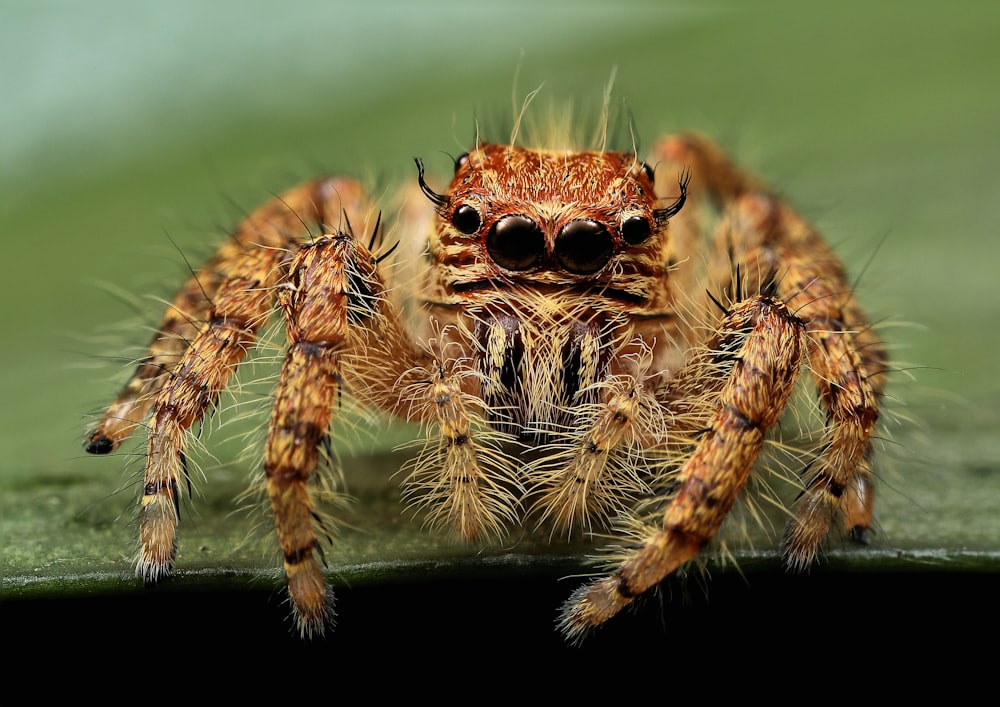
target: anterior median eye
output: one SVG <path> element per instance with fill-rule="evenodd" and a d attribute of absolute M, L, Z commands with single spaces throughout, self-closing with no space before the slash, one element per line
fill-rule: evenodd
<path fill-rule="evenodd" d="M 506 269 L 517 271 L 530 269 L 540 261 L 545 249 L 544 235 L 536 223 L 523 215 L 509 215 L 498 220 L 492 227 L 487 235 L 486 246 L 488 253 L 497 264 Z"/>
<path fill-rule="evenodd" d="M 621 234 L 623 239 L 630 245 L 637 245 L 643 242 L 649 238 L 652 232 L 650 222 L 647 218 L 640 216 L 634 216 L 625 220 L 621 226 Z"/>
<path fill-rule="evenodd" d="M 478 231 L 482 223 L 480 213 L 473 207 L 467 204 L 459 207 L 452 216 L 452 224 L 463 234 L 470 235 Z"/>
<path fill-rule="evenodd" d="M 612 236 L 605 227 L 596 221 L 580 219 L 569 223 L 559 233 L 555 242 L 555 255 L 562 268 L 571 273 L 583 275 L 592 274 L 602 269 L 610 260 L 614 251 L 614 242 Z"/>

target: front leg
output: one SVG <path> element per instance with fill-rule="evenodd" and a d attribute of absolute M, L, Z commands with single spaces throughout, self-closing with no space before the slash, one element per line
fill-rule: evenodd
<path fill-rule="evenodd" d="M 362 188 L 357 182 L 343 178 L 323 178 L 304 183 L 266 202 L 247 216 L 207 262 L 187 280 L 174 296 L 130 379 L 85 440 L 86 451 L 96 454 L 107 454 L 116 450 L 141 424 L 162 389 L 173 384 L 173 373 L 193 341 L 211 321 L 213 308 L 220 305 L 220 291 L 229 279 L 242 277 L 247 270 L 241 266 L 259 251 L 285 251 L 307 235 L 307 224 L 337 224 L 344 213 L 364 215 L 368 209 Z M 253 287 L 259 290 L 265 282 L 273 283 L 276 270 L 261 271 L 265 277 Z"/>
<path fill-rule="evenodd" d="M 149 584 L 168 576 L 176 557 L 181 483 L 190 484 L 187 466 L 187 433 L 208 414 L 273 310 L 274 291 L 287 273 L 288 264 L 301 239 L 308 236 L 308 226 L 338 223 L 345 211 L 364 216 L 367 208 L 361 187 L 352 180 L 333 178 L 310 181 L 273 198 L 247 216 L 202 268 L 192 275 L 174 297 L 144 356 L 131 378 L 84 442 L 89 453 L 104 454 L 114 451 L 140 424 L 146 413 L 150 411 L 147 451 L 139 520 L 139 549 L 135 573 Z"/>
<path fill-rule="evenodd" d="M 701 431 L 696 448 L 678 474 L 660 526 L 646 529 L 635 551 L 631 552 L 612 575 L 579 588 L 564 606 L 559 624 L 568 641 L 580 641 L 589 630 L 602 624 L 687 561 L 696 556 L 717 531 L 741 491 L 762 448 L 767 430 L 777 422 L 791 395 L 804 356 L 804 324 L 779 301 L 759 295 L 736 305 L 729 311 L 706 354 L 707 360 L 695 360 L 679 373 L 674 384 L 682 388 L 704 379 L 705 370 L 724 377 L 709 425 Z M 661 396 L 668 411 L 675 397 L 684 406 L 693 390 L 667 388 Z"/>
<path fill-rule="evenodd" d="M 781 551 L 789 568 L 802 570 L 810 566 L 838 513 L 853 541 L 866 542 L 873 517 L 874 495 L 871 461 L 872 443 L 888 369 L 886 350 L 860 306 L 842 264 L 816 230 L 754 178 L 737 169 L 719 149 L 703 138 L 691 135 L 664 139 L 655 147 L 656 156 L 666 162 L 693 166 L 695 176 L 691 189 L 693 198 L 709 196 L 724 212 L 715 236 L 715 250 L 710 280 L 715 291 L 727 291 L 735 299 L 743 295 L 729 287 L 751 292 L 770 292 L 786 303 L 807 326 L 809 367 L 828 419 L 822 452 L 806 471 L 805 489 L 786 528 Z"/>
<path fill-rule="evenodd" d="M 284 558 L 284 569 L 297 627 L 303 637 L 321 636 L 333 619 L 333 603 L 322 572 L 320 535 L 329 536 L 329 530 L 317 510 L 310 482 L 320 462 L 321 448 L 328 435 L 344 379 L 349 393 L 363 394 L 376 377 L 358 378 L 357 365 L 379 370 L 383 384 L 419 360 L 415 347 L 409 346 L 398 313 L 387 297 L 387 289 L 378 269 L 378 258 L 350 233 L 338 233 L 301 246 L 293 260 L 278 300 L 285 314 L 287 350 L 276 392 L 264 457 L 267 493 L 273 512 L 278 539 Z"/>
<path fill-rule="evenodd" d="M 328 533 L 318 515 L 308 485 L 318 465 L 321 445 L 328 432 L 341 385 L 364 404 L 381 408 L 399 418 L 424 423 L 432 434 L 410 477 L 411 493 L 420 494 L 420 502 L 431 506 L 430 522 L 449 526 L 461 540 L 472 541 L 488 535 L 501 536 L 506 526 L 516 520 L 509 459 L 502 455 L 496 435 L 477 422 L 481 401 L 467 391 L 462 358 L 450 358 L 432 346 L 418 345 L 407 332 L 378 271 L 378 259 L 351 235 L 328 236 L 303 246 L 293 261 L 281 301 L 286 316 L 288 348 L 279 383 L 265 451 L 264 467 L 289 591 L 299 632 L 305 637 L 322 635 L 333 618 L 332 598 L 322 574 L 319 537 Z"/>

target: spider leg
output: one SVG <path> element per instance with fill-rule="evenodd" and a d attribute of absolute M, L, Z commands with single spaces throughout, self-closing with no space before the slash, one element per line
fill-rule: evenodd
<path fill-rule="evenodd" d="M 150 420 L 144 485 L 139 518 L 140 547 L 136 573 L 148 582 L 155 582 L 170 572 L 176 552 L 176 529 L 179 503 L 178 480 L 186 471 L 186 434 L 193 425 L 204 417 L 255 339 L 255 333 L 271 312 L 271 289 L 279 272 L 283 253 L 278 250 L 259 250 L 242 258 L 230 268 L 229 276 L 218 288 L 205 325 L 188 347 L 153 402 Z"/>
<path fill-rule="evenodd" d="M 706 428 L 701 431 L 694 451 L 680 470 L 659 527 L 647 529 L 636 550 L 631 551 L 613 574 L 577 589 L 564 606 L 559 627 L 570 641 L 580 641 L 588 630 L 602 624 L 691 558 L 714 536 L 743 487 L 764 443 L 766 431 L 776 423 L 792 392 L 804 356 L 804 325 L 779 300 L 757 295 L 734 306 L 726 316 L 714 340 L 709 344 L 707 365 L 715 367 L 723 383 L 714 404 L 712 416 Z M 668 412 L 672 399 L 689 400 L 690 391 L 672 391 L 673 381 L 661 395 Z M 676 386 L 704 378 L 682 370 L 678 374 Z M 707 362 L 695 360 L 687 365 L 692 369 L 704 366 Z"/>
<path fill-rule="evenodd" d="M 509 470 L 512 463 L 501 450 L 502 435 L 491 429 L 479 419 L 477 410 L 481 401 L 463 391 L 461 371 L 449 371 L 454 364 L 436 356 L 433 364 L 410 372 L 410 376 L 423 371 L 417 382 L 408 386 L 408 395 L 414 400 L 420 418 L 437 431 L 437 439 L 429 435 L 426 448 L 414 461 L 412 472 L 408 478 L 406 495 L 417 505 L 428 509 L 427 521 L 435 527 L 448 530 L 462 542 L 473 542 L 487 537 L 502 538 L 507 526 L 517 521 L 515 486 Z"/>
<path fill-rule="evenodd" d="M 565 453 L 546 457 L 545 464 L 553 469 L 542 475 L 532 507 L 539 517 L 539 524 L 550 523 L 555 533 L 571 536 L 575 530 L 590 531 L 594 525 L 605 525 L 639 496 L 650 492 L 644 481 L 637 473 L 635 459 L 629 457 L 628 452 L 638 446 L 649 447 L 657 446 L 665 426 L 659 405 L 643 376 L 623 374 L 614 377 L 601 386 L 606 392 L 604 400 L 579 411 L 581 420 L 589 419 L 583 435 L 572 438 Z"/>
<path fill-rule="evenodd" d="M 872 521 L 874 498 L 871 461 L 872 441 L 879 414 L 879 401 L 885 385 L 886 355 L 849 288 L 840 265 L 813 230 L 775 200 L 753 197 L 744 199 L 738 210 L 757 223 L 757 232 L 769 234 L 763 243 L 748 252 L 747 260 L 767 269 L 769 261 L 780 261 L 783 272 L 775 279 L 774 290 L 806 323 L 809 345 L 809 365 L 821 404 L 826 411 L 827 421 L 822 451 L 807 472 L 806 487 L 795 506 L 794 515 L 786 527 L 782 543 L 783 556 L 790 567 L 802 571 L 812 563 L 838 512 L 853 540 L 867 543 L 867 530 Z"/>
<path fill-rule="evenodd" d="M 871 327 L 854 294 L 840 261 L 813 228 L 756 180 L 735 168 L 717 147 L 696 135 L 664 139 L 657 147 L 658 154 L 668 160 L 693 165 L 696 176 L 693 191 L 704 190 L 724 209 L 710 281 L 721 289 L 731 282 L 734 268 L 741 270 L 747 292 L 771 292 L 787 304 L 806 324 L 809 342 L 808 359 L 820 401 L 827 413 L 827 428 L 823 451 L 809 469 L 805 489 L 786 528 L 782 544 L 783 556 L 790 567 L 801 570 L 811 564 L 838 511 L 853 540 L 866 542 L 874 505 L 871 461 L 871 441 L 878 418 L 879 404 L 885 385 L 887 357 L 884 347 Z M 735 292 L 731 296 L 737 300 L 743 293 Z"/>
<path fill-rule="evenodd" d="M 282 278 L 291 250 L 289 246 L 308 233 L 305 223 L 324 222 L 360 202 L 360 189 L 347 180 L 325 179 L 307 183 L 269 201 L 246 218 L 231 237 L 198 272 L 191 276 L 175 297 L 149 347 L 148 352 L 116 400 L 109 407 L 95 429 L 87 437 L 86 450 L 93 453 L 110 453 L 135 430 L 149 410 L 149 435 L 139 522 L 140 547 L 136 573 L 148 582 L 155 582 L 170 572 L 175 556 L 179 500 L 179 479 L 187 474 L 185 434 L 204 417 L 255 339 L 258 330 L 272 312 L 273 288 Z"/>
<path fill-rule="evenodd" d="M 291 263 L 288 282 L 278 298 L 286 319 L 287 348 L 276 393 L 264 455 L 267 494 L 271 504 L 289 592 L 299 632 L 305 637 L 322 634 L 332 619 L 332 598 L 328 593 L 318 555 L 317 514 L 308 483 L 318 465 L 322 442 L 328 435 L 340 385 L 342 355 L 363 332 L 355 331 L 380 312 L 383 292 L 374 257 L 350 235 L 338 234 L 302 246 Z"/>
<path fill-rule="evenodd" d="M 230 265 L 238 262 L 257 249 L 285 249 L 289 243 L 307 234 L 305 224 L 322 224 L 338 218 L 345 209 L 354 212 L 361 200 L 361 188 L 346 179 L 319 179 L 304 184 L 268 201 L 249 215 L 203 267 L 186 281 L 171 301 L 159 326 L 148 344 L 146 353 L 116 399 L 108 408 L 94 429 L 86 436 L 85 447 L 88 452 L 99 454 L 112 453 L 142 423 L 160 390 L 166 386 L 184 353 L 208 320 L 220 288 L 230 276 Z"/>
<path fill-rule="evenodd" d="M 370 406 L 382 408 L 395 416 L 436 426 L 440 432 L 440 452 L 418 462 L 420 468 L 434 473 L 430 498 L 437 507 L 430 520 L 450 524 L 461 539 L 472 539 L 488 533 L 500 533 L 504 521 L 513 520 L 510 491 L 499 485 L 491 467 L 504 462 L 476 443 L 460 371 L 451 371 L 457 365 L 418 346 L 408 335 L 379 271 L 379 260 L 350 234 L 337 234 L 302 246 L 291 264 L 288 282 L 280 297 L 286 320 L 288 347 L 276 394 L 263 463 L 297 629 L 305 637 L 322 635 L 333 618 L 332 598 L 321 571 L 316 509 L 308 486 L 319 460 L 319 449 L 332 422 L 341 380 L 351 394 Z"/>

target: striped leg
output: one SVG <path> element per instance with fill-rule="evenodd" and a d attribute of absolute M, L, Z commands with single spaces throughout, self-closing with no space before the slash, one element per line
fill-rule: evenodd
<path fill-rule="evenodd" d="M 253 343 L 257 329 L 267 318 L 271 310 L 271 291 L 284 253 L 277 250 L 258 250 L 232 266 L 229 277 L 218 289 L 206 324 L 187 349 L 156 397 L 152 407 L 143 493 L 139 518 L 140 546 L 136 572 L 147 582 L 155 582 L 170 572 L 176 552 L 176 528 L 179 517 L 179 480 L 186 475 L 186 435 L 189 429 L 204 417 Z"/>
<path fill-rule="evenodd" d="M 276 393 L 264 458 L 268 496 L 273 512 L 289 592 L 299 633 L 304 637 L 321 636 L 333 619 L 332 598 L 327 590 L 320 563 L 317 527 L 319 520 L 308 484 L 319 463 L 320 445 L 328 436 L 341 378 L 341 356 L 349 346 L 353 327 L 377 313 L 383 296 L 382 284 L 375 273 L 375 259 L 350 235 L 336 235 L 304 245 L 293 260 L 287 285 L 279 299 L 286 318 L 287 349 Z"/>
<path fill-rule="evenodd" d="M 824 449 L 808 470 L 806 489 L 799 500 L 782 540 L 782 553 L 789 567 L 800 570 L 810 566 L 838 513 L 853 540 L 865 543 L 873 515 L 874 491 L 870 458 L 871 446 L 887 372 L 887 352 L 860 307 L 841 263 L 819 234 L 796 213 L 729 162 L 721 152 L 701 137 L 683 136 L 660 141 L 655 150 L 663 159 L 696 166 L 692 194 L 708 194 L 722 207 L 724 219 L 716 234 L 712 286 L 724 289 L 738 267 L 746 292 L 772 292 L 805 322 L 809 340 L 809 366 L 828 419 Z"/>
<path fill-rule="evenodd" d="M 308 235 L 307 225 L 337 222 L 345 211 L 364 215 L 364 197 L 357 183 L 343 179 L 321 179 L 306 183 L 270 200 L 245 218 L 230 237 L 198 272 L 191 276 L 176 294 L 135 373 L 84 441 L 87 452 L 101 454 L 113 452 L 150 413 L 145 476 L 140 513 L 140 547 L 136 571 L 146 582 L 154 582 L 168 574 L 174 561 L 181 480 L 186 474 L 186 433 L 207 414 L 271 311 L 274 287 L 280 282 L 298 240 Z"/>
<path fill-rule="evenodd" d="M 96 454 L 107 454 L 116 450 L 136 429 L 149 411 L 160 390 L 169 384 L 171 374 L 191 342 L 208 320 L 219 289 L 232 274 L 229 269 L 259 249 L 287 249 L 289 244 L 306 235 L 306 224 L 337 224 L 342 213 L 363 214 L 365 209 L 362 191 L 355 182 L 340 177 L 307 182 L 267 202 L 244 219 L 232 235 L 200 270 L 188 279 L 174 297 L 147 348 L 147 352 L 120 393 L 85 440 L 86 451 Z"/>
<path fill-rule="evenodd" d="M 710 345 L 711 355 L 720 372 L 729 369 L 709 426 L 703 430 L 695 450 L 677 476 L 676 489 L 666 507 L 661 527 L 651 529 L 611 576 L 594 581 L 578 590 L 564 606 L 560 626 L 569 641 L 581 641 L 587 631 L 605 622 L 684 563 L 693 558 L 715 534 L 742 489 L 761 450 L 766 431 L 774 425 L 787 404 L 802 363 L 805 342 L 803 325 L 782 303 L 760 295 L 734 306 L 725 318 L 715 342 Z M 677 380 L 688 378 L 683 370 Z"/>

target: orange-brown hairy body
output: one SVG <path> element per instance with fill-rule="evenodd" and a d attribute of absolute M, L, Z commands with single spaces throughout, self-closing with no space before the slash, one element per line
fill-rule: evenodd
<path fill-rule="evenodd" d="M 579 588 L 564 607 L 560 626 L 569 640 L 577 641 L 698 554 L 714 536 L 739 497 L 803 370 L 811 373 L 827 421 L 822 446 L 811 458 L 782 541 L 783 555 L 791 568 L 808 567 L 836 517 L 860 541 L 872 520 L 873 493 L 870 448 L 884 382 L 885 355 L 847 284 L 842 266 L 816 232 L 790 208 L 701 137 L 662 138 L 645 163 L 631 153 L 540 149 L 481 143 L 456 161 L 452 183 L 440 194 L 425 181 L 422 163 L 389 231 L 401 247 L 383 245 L 376 209 L 358 182 L 343 178 L 310 181 L 261 206 L 179 291 L 135 374 L 86 440 L 90 452 L 112 452 L 148 416 L 149 429 L 137 573 L 151 583 L 168 574 L 174 563 L 180 487 L 186 475 L 186 435 L 208 412 L 269 316 L 280 311 L 286 326 L 286 351 L 263 456 L 267 488 L 298 628 L 305 637 L 323 633 L 333 614 L 320 560 L 314 480 L 341 395 L 422 425 L 428 438 L 409 467 L 407 493 L 434 525 L 472 543 L 502 536 L 510 527 L 527 522 L 553 537 L 604 533 L 630 540 L 607 575 Z"/>

